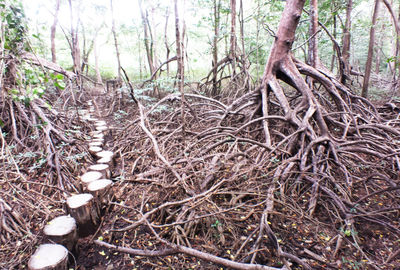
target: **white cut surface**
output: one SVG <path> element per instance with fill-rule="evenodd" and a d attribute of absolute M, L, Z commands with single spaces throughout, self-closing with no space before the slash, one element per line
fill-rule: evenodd
<path fill-rule="evenodd" d="M 94 130 L 96 131 L 91 131 L 90 130 L 89 135 L 93 136 L 98 134 L 102 134 L 102 132 L 100 131 Z"/>
<path fill-rule="evenodd" d="M 98 171 L 99 171 L 103 170 L 108 169 L 109 166 L 106 164 L 93 164 L 95 165 L 91 165 L 89 168 L 89 170 Z"/>
<path fill-rule="evenodd" d="M 106 126 L 98 126 L 97 125 L 96 130 L 100 131 L 104 131 L 108 129 L 108 127 Z"/>
<path fill-rule="evenodd" d="M 101 152 L 97 152 L 96 155 L 100 158 L 108 157 L 112 157 L 114 153 L 111 151 L 99 151 Z"/>
<path fill-rule="evenodd" d="M 90 148 L 89 146 L 89 151 L 92 152 L 98 152 L 102 151 L 102 148 L 97 146 L 91 146 Z"/>
<path fill-rule="evenodd" d="M 106 126 L 106 122 L 102 120 L 98 120 L 100 121 L 96 121 L 95 124 L 97 126 Z"/>
<path fill-rule="evenodd" d="M 91 191 L 95 191 L 100 190 L 109 186 L 111 186 L 112 182 L 111 180 L 107 179 L 102 179 L 95 181 L 91 182 L 88 186 L 88 190 Z"/>
<path fill-rule="evenodd" d="M 92 100 L 88 100 L 88 102 L 87 102 L 90 107 L 93 103 L 92 102 Z"/>
<path fill-rule="evenodd" d="M 82 206 L 86 204 L 91 200 L 93 199 L 93 196 L 91 194 L 87 193 L 82 193 L 84 194 L 79 194 L 71 196 L 72 197 L 67 198 L 67 203 L 70 209 L 71 208 L 77 208 Z"/>
<path fill-rule="evenodd" d="M 87 120 L 92 121 L 97 121 L 99 119 L 95 118 L 90 118 Z"/>
<path fill-rule="evenodd" d="M 45 269 L 43 268 L 54 266 L 65 259 L 68 255 L 68 251 L 64 246 L 57 244 L 41 244 L 37 249 L 30 259 L 28 264 L 29 268 L 36 269 Z"/>
<path fill-rule="evenodd" d="M 103 157 L 98 160 L 97 163 L 107 163 L 111 162 L 111 156 L 105 156 L 107 157 Z"/>
<path fill-rule="evenodd" d="M 89 143 L 90 148 L 91 147 L 96 147 L 94 146 L 100 147 L 102 145 L 102 141 L 93 141 Z"/>
<path fill-rule="evenodd" d="M 100 179 L 102 177 L 102 173 L 97 171 L 89 171 L 82 175 L 80 178 L 82 182 L 87 183 Z"/>
<path fill-rule="evenodd" d="M 94 134 L 93 137 L 96 138 L 103 138 L 104 136 L 104 134 L 102 133 L 97 133 L 99 134 Z"/>
<path fill-rule="evenodd" d="M 69 216 L 63 215 L 65 216 L 60 216 L 55 218 L 48 223 L 44 228 L 44 233 L 49 236 L 61 236 L 69 234 L 71 232 L 76 229 L 76 222 L 74 218 L 68 215 Z"/>

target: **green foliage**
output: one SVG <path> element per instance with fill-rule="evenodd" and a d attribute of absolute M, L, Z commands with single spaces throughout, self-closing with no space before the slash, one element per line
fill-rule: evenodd
<path fill-rule="evenodd" d="M 5 23 L 5 38 L 4 49 L 10 50 L 16 53 L 23 48 L 24 44 L 24 38 L 27 26 L 26 23 L 25 16 L 21 2 L 17 0 L 0 0 L 1 16 L 2 23 Z"/>
<path fill-rule="evenodd" d="M 24 64 L 20 68 L 20 75 L 17 81 L 18 89 L 14 88 L 9 91 L 9 93 L 14 101 L 18 101 L 22 102 L 27 106 L 34 100 L 42 97 L 45 93 L 47 87 L 51 86 L 56 87 L 62 90 L 65 89 L 64 76 L 60 74 L 44 73 L 40 68 L 31 66 L 32 65 Z"/>

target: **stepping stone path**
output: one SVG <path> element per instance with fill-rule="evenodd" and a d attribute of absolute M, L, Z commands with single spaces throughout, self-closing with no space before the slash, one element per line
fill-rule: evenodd
<path fill-rule="evenodd" d="M 67 198 L 66 203 L 66 207 L 69 215 L 59 216 L 48 222 L 44 229 L 45 241 L 48 242 L 39 246 L 28 262 L 28 269 L 33 270 L 45 269 L 48 270 L 61 270 L 68 269 L 68 255 L 76 251 L 76 244 L 79 237 L 85 237 L 94 234 L 100 224 L 101 216 L 106 208 L 112 197 L 112 187 L 113 183 L 110 179 L 114 153 L 103 149 L 104 145 L 104 132 L 108 130 L 107 122 L 96 119 L 91 116 L 95 111 L 92 101 L 88 101 L 89 110 L 82 110 L 79 112 L 82 119 L 92 122 L 97 130 L 90 132 L 92 139 L 88 140 L 89 151 L 96 160 L 97 158 L 97 163 L 89 166 L 88 171 L 80 176 L 80 183 L 81 193 L 73 195 Z"/>

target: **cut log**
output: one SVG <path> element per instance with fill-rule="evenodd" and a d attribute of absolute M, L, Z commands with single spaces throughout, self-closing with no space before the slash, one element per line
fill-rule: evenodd
<path fill-rule="evenodd" d="M 98 180 L 102 178 L 102 173 L 97 171 L 89 171 L 87 172 L 81 176 L 80 175 L 80 179 L 85 189 L 90 182 Z"/>
<path fill-rule="evenodd" d="M 69 251 L 73 252 L 78 238 L 76 223 L 75 219 L 73 217 L 64 215 L 65 216 L 60 216 L 55 218 L 48 223 L 44 228 L 44 233 L 48 239 L 56 243 L 65 246 Z"/>
<path fill-rule="evenodd" d="M 95 201 L 93 195 L 88 193 L 73 195 L 67 199 L 67 208 L 70 215 L 75 219 L 78 226 L 78 233 L 80 237 L 85 237 L 95 232 L 99 224 L 100 220 L 100 212 L 99 205 Z"/>
<path fill-rule="evenodd" d="M 109 165 L 105 164 L 93 164 L 95 165 L 91 165 L 89 168 L 90 171 L 97 171 L 103 174 L 103 178 L 110 178 L 111 176 L 111 171 L 109 167 Z"/>
<path fill-rule="evenodd" d="M 92 146 L 90 147 L 89 148 L 89 152 L 94 155 L 95 154 L 102 151 L 103 149 L 100 147 L 96 146 Z"/>
<path fill-rule="evenodd" d="M 100 158 L 97 162 L 97 163 L 104 164 L 112 165 L 112 156 L 107 156 Z"/>
<path fill-rule="evenodd" d="M 101 120 L 95 122 L 95 126 L 106 126 L 107 125 L 105 121 Z"/>
<path fill-rule="evenodd" d="M 111 151 L 99 151 L 101 152 L 97 152 L 96 155 L 97 157 L 101 158 L 108 157 L 113 158 L 114 153 Z"/>
<path fill-rule="evenodd" d="M 96 133 L 98 134 L 94 134 L 93 137 L 94 138 L 103 139 L 104 138 L 104 134 L 102 133 Z"/>
<path fill-rule="evenodd" d="M 89 143 L 89 146 L 92 147 L 101 147 L 103 145 L 103 141 L 93 141 Z"/>
<path fill-rule="evenodd" d="M 103 131 L 108 130 L 108 127 L 106 126 L 97 126 L 96 129 L 98 131 Z"/>
<path fill-rule="evenodd" d="M 33 270 L 66 270 L 68 266 L 68 250 L 64 246 L 57 244 L 41 244 L 37 249 L 30 259 L 28 263 L 28 269 Z"/>
<path fill-rule="evenodd" d="M 112 198 L 112 181 L 107 179 L 102 179 L 95 181 L 91 182 L 88 186 L 88 191 L 92 194 L 99 204 L 103 207 L 108 205 Z"/>

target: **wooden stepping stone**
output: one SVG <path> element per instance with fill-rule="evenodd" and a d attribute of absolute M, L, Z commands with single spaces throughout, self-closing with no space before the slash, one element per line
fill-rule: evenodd
<path fill-rule="evenodd" d="M 112 163 L 112 156 L 106 156 L 101 158 L 96 162 L 102 164 L 107 164 L 111 165 Z"/>
<path fill-rule="evenodd" d="M 91 182 L 88 186 L 88 190 L 94 197 L 102 206 L 107 206 L 111 200 L 113 193 L 112 195 L 111 189 L 112 185 L 112 181 L 108 179 L 101 179 Z"/>
<path fill-rule="evenodd" d="M 107 124 L 105 121 L 101 120 L 97 121 L 96 121 L 94 125 L 97 126 L 106 126 Z"/>
<path fill-rule="evenodd" d="M 88 150 L 89 150 L 90 153 L 94 155 L 95 154 L 102 151 L 103 149 L 101 147 L 97 146 L 90 146 Z"/>
<path fill-rule="evenodd" d="M 57 244 L 41 244 L 37 249 L 30 259 L 28 263 L 28 270 L 67 270 L 68 262 L 68 250 L 64 246 Z"/>
<path fill-rule="evenodd" d="M 104 179 L 105 178 L 110 178 L 111 176 L 111 172 L 109 166 L 110 165 L 104 164 L 93 164 L 95 165 L 91 165 L 88 169 L 91 171 L 96 171 L 102 173 Z"/>
<path fill-rule="evenodd" d="M 99 151 L 101 152 L 97 152 L 95 155 L 100 158 L 108 157 L 112 158 L 114 154 L 112 151 Z"/>
<path fill-rule="evenodd" d="M 99 224 L 100 220 L 100 212 L 99 205 L 95 202 L 92 194 L 86 193 L 75 195 L 67 198 L 67 208 L 69 213 L 76 221 L 78 228 L 78 233 L 80 237 L 85 237 L 95 232 Z"/>
<path fill-rule="evenodd" d="M 92 147 L 99 147 L 103 145 L 103 141 L 93 141 L 89 143 L 89 146 Z"/>
<path fill-rule="evenodd" d="M 70 216 L 63 215 L 55 218 L 48 223 L 44 228 L 44 233 L 48 239 L 58 244 L 65 246 L 69 251 L 73 251 L 78 238 L 76 222 L 74 218 Z"/>
<path fill-rule="evenodd" d="M 95 134 L 94 133 L 93 138 L 97 138 L 102 139 L 104 138 L 104 134 L 102 133 L 96 133 L 98 134 Z"/>
<path fill-rule="evenodd" d="M 108 127 L 106 126 L 98 126 L 97 125 L 96 130 L 101 132 L 102 131 L 108 130 Z"/>
<path fill-rule="evenodd" d="M 85 188 L 90 182 L 95 181 L 101 179 L 103 175 L 101 172 L 97 171 L 89 171 L 87 172 L 81 176 L 80 175 L 80 179 L 82 183 L 84 186 Z"/>

